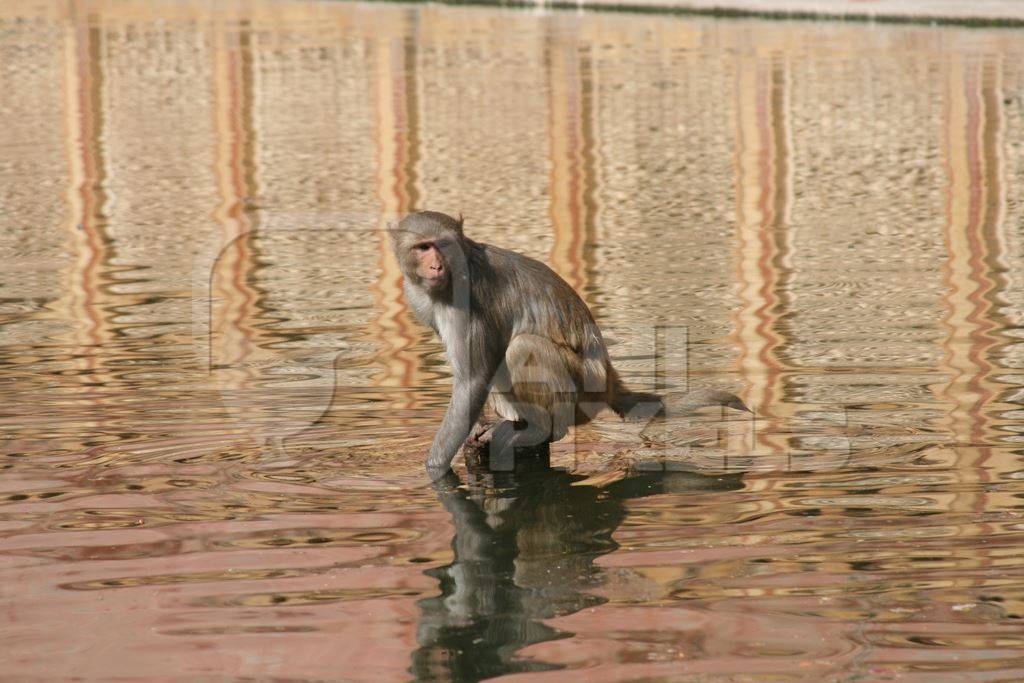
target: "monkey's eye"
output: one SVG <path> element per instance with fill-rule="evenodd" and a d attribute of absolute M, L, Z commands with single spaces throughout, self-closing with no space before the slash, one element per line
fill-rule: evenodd
<path fill-rule="evenodd" d="M 413 246 L 418 251 L 423 252 L 428 251 L 433 245 L 430 243 L 420 243 Z"/>

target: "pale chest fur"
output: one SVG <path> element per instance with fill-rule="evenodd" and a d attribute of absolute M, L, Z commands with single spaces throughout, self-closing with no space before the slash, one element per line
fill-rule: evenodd
<path fill-rule="evenodd" d="M 459 333 L 456 321 L 455 308 L 443 305 L 435 307 L 434 314 L 434 327 L 442 341 L 446 349 L 450 351 Z"/>
<path fill-rule="evenodd" d="M 433 300 L 419 288 L 410 286 L 407 282 L 404 287 L 406 298 L 414 314 L 421 323 L 435 330 L 439 336 L 446 349 L 450 349 L 451 345 L 457 334 L 456 313 L 455 308 Z"/>

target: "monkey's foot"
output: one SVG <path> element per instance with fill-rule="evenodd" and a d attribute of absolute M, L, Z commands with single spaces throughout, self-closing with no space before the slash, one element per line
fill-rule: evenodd
<path fill-rule="evenodd" d="M 476 423 L 465 443 L 470 447 L 479 448 L 487 445 L 491 440 L 493 435 L 493 431 L 497 423 L 482 421 Z"/>
<path fill-rule="evenodd" d="M 489 468 L 492 472 L 501 471 L 512 471 L 515 467 L 516 456 L 541 455 L 549 458 L 549 435 L 534 429 L 525 421 L 501 420 L 493 426 L 488 435 L 487 459 Z"/>

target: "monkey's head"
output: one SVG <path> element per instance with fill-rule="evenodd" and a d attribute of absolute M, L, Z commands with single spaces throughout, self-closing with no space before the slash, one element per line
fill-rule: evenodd
<path fill-rule="evenodd" d="M 414 285 L 425 288 L 429 293 L 439 293 L 449 290 L 452 281 L 453 269 L 457 269 L 465 262 L 462 251 L 463 221 L 461 216 L 456 219 L 440 212 L 425 211 L 407 215 L 396 225 L 388 225 L 395 254 L 401 266 L 403 273 Z"/>

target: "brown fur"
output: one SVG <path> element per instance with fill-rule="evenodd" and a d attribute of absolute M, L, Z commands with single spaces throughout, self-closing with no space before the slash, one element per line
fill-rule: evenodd
<path fill-rule="evenodd" d="M 405 295 L 418 318 L 441 335 L 454 375 L 453 400 L 432 446 L 427 465 L 445 471 L 481 413 L 487 394 L 499 415 L 511 422 L 527 423 L 528 429 L 515 431 L 512 445 L 502 444 L 510 454 L 512 448 L 563 438 L 569 426 L 587 423 L 605 406 L 623 417 L 640 407 L 647 415 L 662 409 L 659 396 L 627 390 L 610 362 L 602 335 L 585 303 L 569 285 L 545 264 L 517 253 L 474 241 L 464 234 L 462 219 L 428 211 L 411 214 L 389 229 L 394 250 L 405 276 Z M 423 252 L 433 248 L 443 255 L 446 267 L 443 282 L 426 282 L 422 275 Z"/>

